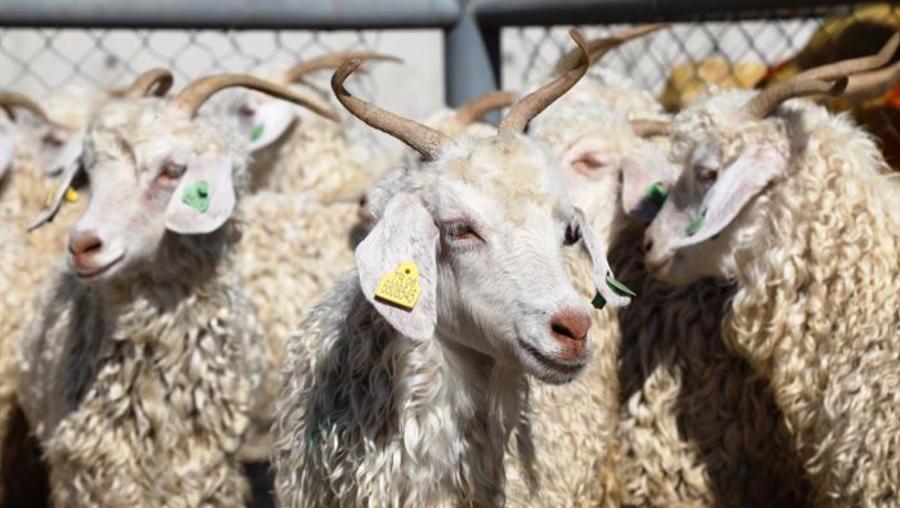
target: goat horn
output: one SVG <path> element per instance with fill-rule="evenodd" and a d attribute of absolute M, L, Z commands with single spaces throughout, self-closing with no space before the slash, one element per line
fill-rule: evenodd
<path fill-rule="evenodd" d="M 162 97 L 168 92 L 173 83 L 173 77 L 171 71 L 161 68 L 155 68 L 144 72 L 136 77 L 132 84 L 126 87 L 113 89 L 108 92 L 110 96 L 118 98 L 131 98 L 135 99 L 149 96 Z"/>
<path fill-rule="evenodd" d="M 798 75 L 793 79 L 817 79 L 827 81 L 834 80 L 841 76 L 846 76 L 879 68 L 889 63 L 900 44 L 900 32 L 897 32 L 884 44 L 877 54 L 840 61 L 807 70 Z"/>
<path fill-rule="evenodd" d="M 346 90 L 344 83 L 348 76 L 358 69 L 361 64 L 360 59 L 351 59 L 343 63 L 334 73 L 331 80 L 331 85 L 336 97 L 349 112 L 365 123 L 376 129 L 386 133 L 403 142 L 423 155 L 426 160 L 435 160 L 444 148 L 452 144 L 452 140 L 444 134 L 412 120 L 396 115 L 355 97 Z"/>
<path fill-rule="evenodd" d="M 337 115 L 326 106 L 301 95 L 287 87 L 280 85 L 246 74 L 218 74 L 197 79 L 186 86 L 172 99 L 172 104 L 186 112 L 191 117 L 195 116 L 199 108 L 215 93 L 225 88 L 240 86 L 251 89 L 285 100 L 298 104 L 314 112 L 319 115 L 334 121 L 339 121 Z"/>
<path fill-rule="evenodd" d="M 534 91 L 517 101 L 500 123 L 499 132 L 522 132 L 527 126 L 531 119 L 541 112 L 575 85 L 586 73 L 590 65 L 590 57 L 586 42 L 580 32 L 573 27 L 569 32 L 570 37 L 575 41 L 582 53 L 582 60 L 581 64 L 573 68 L 550 83 Z"/>
<path fill-rule="evenodd" d="M 53 124 L 44 110 L 34 101 L 25 95 L 13 92 L 0 91 L 0 105 L 9 115 L 14 121 L 16 117 L 14 110 L 15 107 L 20 107 L 29 111 L 43 121 L 47 123 Z"/>
<path fill-rule="evenodd" d="M 744 110 L 751 118 L 764 119 L 770 114 L 783 102 L 792 98 L 818 94 L 826 94 L 832 96 L 840 95 L 847 88 L 848 78 L 842 77 L 833 83 L 823 81 L 815 79 L 806 79 L 800 80 L 793 78 L 787 81 L 770 87 L 759 93 L 744 106 Z"/>
<path fill-rule="evenodd" d="M 640 137 L 649 137 L 662 135 L 666 135 L 670 126 L 670 122 L 653 120 L 632 120 L 630 122 L 633 132 Z"/>
<path fill-rule="evenodd" d="M 600 59 L 609 51 L 622 44 L 631 40 L 665 27 L 670 25 L 667 23 L 655 23 L 651 24 L 640 25 L 619 33 L 591 40 L 587 43 L 591 64 L 595 63 Z M 574 48 L 563 55 L 558 61 L 554 68 L 553 75 L 558 77 L 578 65 L 582 56 L 580 48 Z"/>
<path fill-rule="evenodd" d="M 336 69 L 344 62 L 351 59 L 357 59 L 362 61 L 369 60 L 389 61 L 401 63 L 402 59 L 394 56 L 371 52 L 361 52 L 348 51 L 346 52 L 336 52 L 323 55 L 307 61 L 299 62 L 284 73 L 286 83 L 293 83 L 298 81 L 307 74 L 321 70 Z"/>
<path fill-rule="evenodd" d="M 518 98 L 519 94 L 515 92 L 502 90 L 500 91 L 492 91 L 469 100 L 458 108 L 455 115 L 456 121 L 463 125 L 468 125 L 475 121 L 481 119 L 484 115 L 493 110 L 509 106 Z"/>
<path fill-rule="evenodd" d="M 843 94 L 843 97 L 852 101 L 861 101 L 880 96 L 888 90 L 900 82 L 900 60 L 887 67 L 878 70 L 865 73 L 861 73 L 850 77 L 846 90 Z"/>

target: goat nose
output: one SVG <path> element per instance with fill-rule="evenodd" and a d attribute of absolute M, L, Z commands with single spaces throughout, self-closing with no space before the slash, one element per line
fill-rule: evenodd
<path fill-rule="evenodd" d="M 554 338 L 561 342 L 585 342 L 591 325 L 591 320 L 589 314 L 569 309 L 557 312 L 551 319 L 551 332 Z"/>
<path fill-rule="evenodd" d="M 92 231 L 88 231 L 84 232 L 74 232 L 69 243 L 69 251 L 76 257 L 80 257 L 88 255 L 97 251 L 102 247 L 102 242 L 98 235 Z"/>
<path fill-rule="evenodd" d="M 649 252 L 652 248 L 653 247 L 653 243 L 652 239 L 648 238 L 645 238 L 643 244 L 643 251 L 645 254 Z"/>

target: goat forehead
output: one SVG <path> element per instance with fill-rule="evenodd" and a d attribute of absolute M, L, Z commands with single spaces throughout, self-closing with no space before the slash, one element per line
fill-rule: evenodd
<path fill-rule="evenodd" d="M 559 207 L 568 202 L 558 171 L 545 150 L 532 141 L 519 136 L 506 136 L 502 135 L 491 138 L 471 140 L 471 147 L 465 154 L 447 161 L 441 172 L 444 178 L 462 182 L 499 202 L 512 204 L 520 202 L 541 206 L 549 210 Z"/>

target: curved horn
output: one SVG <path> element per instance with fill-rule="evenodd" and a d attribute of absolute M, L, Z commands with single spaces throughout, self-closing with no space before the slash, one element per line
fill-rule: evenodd
<path fill-rule="evenodd" d="M 344 86 L 345 79 L 361 65 L 361 61 L 357 59 L 352 59 L 343 63 L 332 76 L 331 85 L 336 97 L 349 112 L 367 124 L 378 130 L 382 131 L 403 142 L 423 155 L 426 160 L 433 160 L 437 158 L 445 147 L 452 144 L 452 140 L 444 134 L 412 120 L 396 115 L 355 97 L 348 92 Z"/>
<path fill-rule="evenodd" d="M 648 137 L 664 135 L 668 134 L 668 130 L 670 126 L 670 122 L 666 121 L 648 120 L 632 120 L 630 122 L 632 129 L 637 136 L 642 137 Z"/>
<path fill-rule="evenodd" d="M 622 44 L 631 40 L 660 29 L 670 25 L 667 23 L 654 23 L 650 24 L 640 25 L 619 33 L 591 40 L 587 43 L 591 64 L 595 63 L 609 51 Z M 566 53 L 559 59 L 554 67 L 553 76 L 559 76 L 578 65 L 582 56 L 580 48 L 575 48 Z"/>
<path fill-rule="evenodd" d="M 744 111 L 753 118 L 764 119 L 770 114 L 783 102 L 792 98 L 817 94 L 827 94 L 833 96 L 840 95 L 847 88 L 848 78 L 843 77 L 832 83 L 814 79 L 804 79 L 800 80 L 795 77 L 785 82 L 770 87 L 757 94 L 744 107 Z"/>
<path fill-rule="evenodd" d="M 109 95 L 113 97 L 126 98 L 131 98 L 135 99 L 148 96 L 162 97 L 168 92 L 173 83 L 173 77 L 171 71 L 161 68 L 155 68 L 144 72 L 137 76 L 130 86 L 126 87 L 110 90 Z"/>
<path fill-rule="evenodd" d="M 900 83 L 900 61 L 898 61 L 887 67 L 874 71 L 859 74 L 850 77 L 846 91 L 841 96 L 851 101 L 861 101 L 880 96 L 884 94 L 887 90 Z"/>
<path fill-rule="evenodd" d="M 220 74 L 200 78 L 185 86 L 172 100 L 172 104 L 186 112 L 191 117 L 195 116 L 200 106 L 214 94 L 223 89 L 231 87 L 243 87 L 251 89 L 285 100 L 298 104 L 324 117 L 334 121 L 339 121 L 337 115 L 327 107 L 297 93 L 289 88 L 246 74 Z"/>
<path fill-rule="evenodd" d="M 347 60 L 353 59 L 357 59 L 361 61 L 372 60 L 402 62 L 402 59 L 394 56 L 374 52 L 352 51 L 336 52 L 323 55 L 307 61 L 299 62 L 284 73 L 286 83 L 293 83 L 299 81 L 299 79 L 310 73 L 322 70 L 336 69 Z"/>
<path fill-rule="evenodd" d="M 493 110 L 509 106 L 518 98 L 519 94 L 515 92 L 499 90 L 501 91 L 492 91 L 471 99 L 459 107 L 456 112 L 455 117 L 456 121 L 463 125 L 468 125 L 475 121 L 481 119 L 484 115 Z"/>
<path fill-rule="evenodd" d="M 793 79 L 816 79 L 828 81 L 835 79 L 841 76 L 847 76 L 858 73 L 873 70 L 885 65 L 890 61 L 900 44 L 900 32 L 893 35 L 882 47 L 877 54 L 863 57 L 844 60 L 821 66 L 807 70 L 798 75 Z"/>
<path fill-rule="evenodd" d="M 499 125 L 499 132 L 522 132 L 531 120 L 576 84 L 586 73 L 590 65 L 589 51 L 583 37 L 577 29 L 573 28 L 569 31 L 570 37 L 575 41 L 582 53 L 582 60 L 580 65 L 568 71 L 557 79 L 522 98 L 514 104 Z"/>
<path fill-rule="evenodd" d="M 50 124 L 54 123 L 48 116 L 44 110 L 34 101 L 25 95 L 13 92 L 0 91 L 0 107 L 7 111 L 10 117 L 15 120 L 16 116 L 13 108 L 20 107 L 27 110 L 43 121 Z"/>

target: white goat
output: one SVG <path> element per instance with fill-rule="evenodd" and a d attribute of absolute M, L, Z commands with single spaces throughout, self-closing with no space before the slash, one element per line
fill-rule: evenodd
<path fill-rule="evenodd" d="M 402 190 L 390 199 L 379 222 L 356 250 L 357 271 L 347 274 L 312 312 L 295 336 L 278 413 L 276 454 L 277 492 L 284 506 L 376 504 L 428 506 L 465 504 L 492 505 L 503 502 L 503 452 L 509 435 L 516 428 L 520 454 L 533 457 L 528 430 L 526 373 L 546 382 L 564 383 L 577 377 L 591 356 L 589 312 L 565 273 L 560 247 L 581 240 L 593 257 L 596 289 L 615 306 L 628 303 L 608 286 L 609 271 L 601 245 L 561 188 L 555 166 L 543 149 L 520 134 L 527 122 L 574 84 L 587 70 L 587 54 L 583 65 L 516 103 L 501 124 L 498 136 L 455 141 L 437 131 L 379 109 L 349 95 L 342 83 L 359 63 L 344 64 L 333 77 L 333 89 L 341 102 L 363 121 L 408 143 L 431 161 L 411 171 Z M 580 47 L 585 43 L 572 31 Z"/>
<path fill-rule="evenodd" d="M 309 106 L 306 100 L 287 89 L 246 75 L 221 75 L 198 79 L 171 99 L 125 99 L 108 102 L 96 114 L 87 133 L 80 165 L 66 173 L 53 206 L 36 221 L 35 227 L 52 218 L 67 188 L 76 184 L 82 171 L 90 185 L 90 203 L 69 234 L 68 269 L 53 275 L 36 308 L 37 312 L 17 349 L 18 387 L 17 397 L 49 463 L 53 501 L 56 506 L 240 506 L 247 487 L 236 459 L 264 376 L 270 375 L 252 304 L 246 298 L 230 258 L 240 235 L 236 211 L 237 197 L 247 189 L 247 144 L 219 118 L 194 118 L 198 108 L 212 95 L 225 87 L 244 86 Z"/>
<path fill-rule="evenodd" d="M 705 276 L 736 282 L 737 291 L 722 324 L 726 345 L 741 354 L 760 377 L 768 380 L 813 490 L 808 501 L 818 506 L 896 506 L 900 500 L 900 447 L 900 271 L 900 181 L 890 172 L 871 138 L 844 116 L 834 116 L 810 101 L 783 101 L 803 95 L 827 93 L 838 95 L 846 88 L 853 94 L 872 83 L 870 71 L 887 63 L 900 44 L 899 33 L 875 56 L 841 62 L 808 71 L 757 94 L 741 91 L 719 93 L 690 107 L 673 118 L 671 159 L 685 165 L 681 178 L 646 234 L 647 266 L 659 279 L 681 285 Z"/>
<path fill-rule="evenodd" d="M 249 139 L 254 161 L 251 167 L 251 189 L 295 193 L 300 192 L 324 202 L 356 196 L 388 163 L 387 157 L 381 155 L 372 147 L 351 140 L 347 127 L 329 109 L 329 121 L 286 102 L 246 91 L 227 103 L 227 114 L 236 120 L 239 130 Z M 317 101 L 323 100 L 307 80 L 312 73 L 336 68 L 343 62 L 352 58 L 380 61 L 401 61 L 395 57 L 369 52 L 333 52 L 295 65 L 286 71 L 264 77 Z"/>
<path fill-rule="evenodd" d="M 28 223 L 46 204 L 47 198 L 58 185 L 57 179 L 51 178 L 38 166 L 38 152 L 46 149 L 39 139 L 34 139 L 32 135 L 38 129 L 20 128 L 17 122 L 15 145 L 16 153 L 13 166 L 2 183 L 2 195 L 0 199 L 0 229 L 3 233 L 3 241 L 0 245 L 0 289 L 0 312 L 4 317 L 0 325 L 0 457 L 5 457 L 4 446 L 8 444 L 14 447 L 21 446 L 25 436 L 16 434 L 6 439 L 8 420 L 15 406 L 15 383 L 13 355 L 14 343 L 22 334 L 27 318 L 25 310 L 30 307 L 42 282 L 65 247 L 65 233 L 84 208 L 74 190 L 66 194 L 67 205 L 56 215 L 54 223 L 31 234 L 26 234 Z M 23 108 L 44 124 L 56 125 L 42 107 L 24 95 L 12 93 L 0 93 L 0 106 L 10 110 Z M 158 70 L 146 74 L 129 87 L 115 92 L 120 97 L 140 97 L 144 92 L 165 93 L 171 80 L 157 79 L 154 87 L 146 87 L 146 81 L 160 74 Z M 13 484 L 17 481 L 4 474 Z"/>

